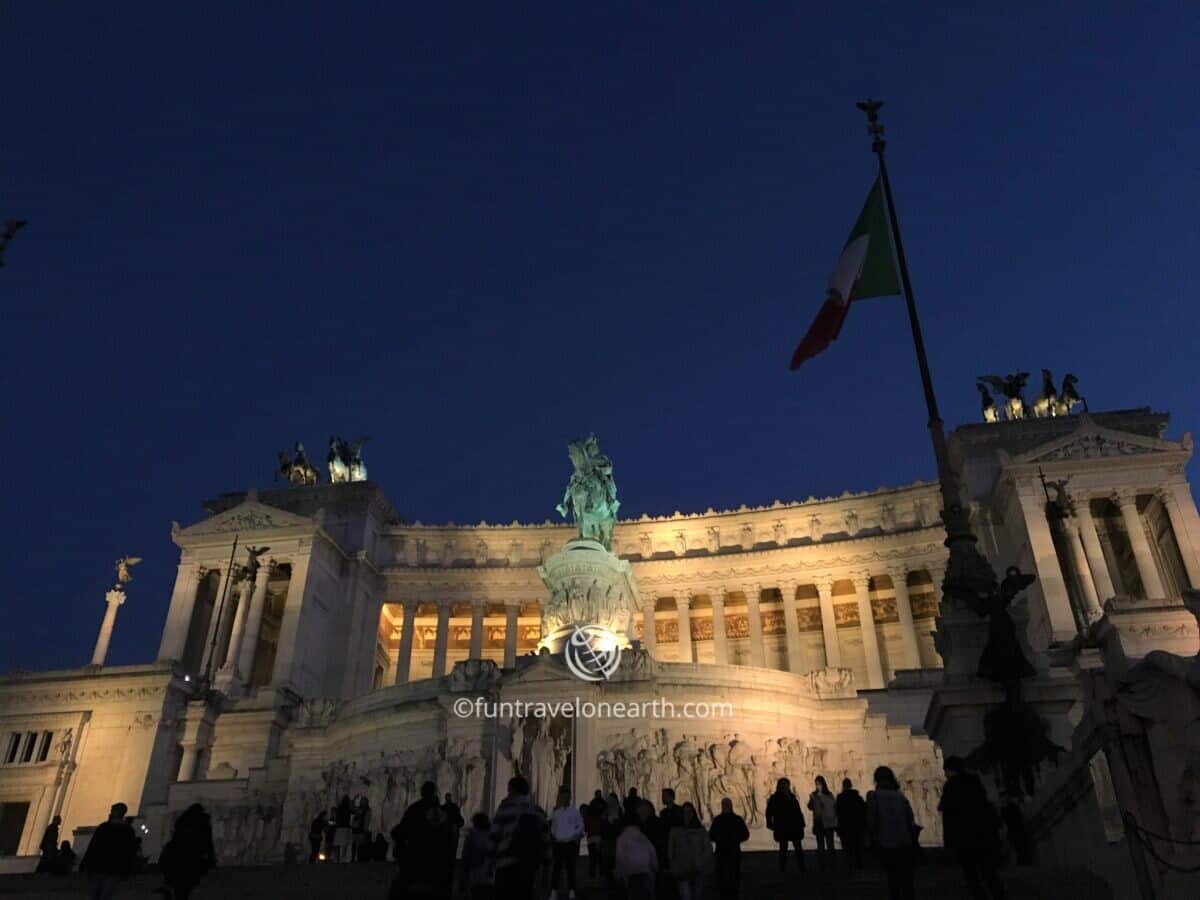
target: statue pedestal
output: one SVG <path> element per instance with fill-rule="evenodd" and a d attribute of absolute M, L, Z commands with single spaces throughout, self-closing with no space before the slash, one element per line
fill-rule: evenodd
<path fill-rule="evenodd" d="M 540 648 L 545 647 L 552 653 L 560 653 L 564 643 L 578 626 L 589 625 L 605 628 L 613 633 L 622 649 L 630 647 L 633 613 L 641 608 L 641 602 L 629 563 L 617 557 L 596 540 L 577 538 L 567 543 L 563 550 L 547 559 L 537 571 L 550 594 L 544 606 Z"/>

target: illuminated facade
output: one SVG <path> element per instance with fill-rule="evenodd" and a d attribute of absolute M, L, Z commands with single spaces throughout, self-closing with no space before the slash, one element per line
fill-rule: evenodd
<path fill-rule="evenodd" d="M 377 483 L 364 481 L 227 494 L 207 503 L 208 517 L 172 531 L 181 559 L 155 664 L 14 675 L 0 679 L 0 798 L 8 828 L 4 854 L 32 855 L 52 814 L 64 816 L 64 833 L 102 821 L 111 802 L 124 801 L 160 835 L 171 814 L 196 799 L 213 809 L 220 854 L 228 861 L 280 860 L 287 841 L 303 846 L 310 818 L 345 793 L 368 797 L 375 831 L 386 830 L 426 776 L 459 795 L 465 811 L 492 807 L 513 770 L 531 775 L 540 797 L 565 780 L 583 797 L 596 788 L 673 787 L 708 811 L 718 794 L 731 794 L 764 843 L 761 807 L 775 776 L 787 774 L 802 786 L 814 773 L 863 781 L 878 763 L 896 766 L 934 843 L 940 766 L 934 691 L 944 681 L 936 623 L 946 558 L 937 485 L 924 483 L 832 498 L 619 521 L 612 551 L 629 564 L 643 605 L 632 635 L 638 642 L 613 683 L 591 687 L 571 678 L 556 659 L 536 655 L 545 590 L 537 569 L 575 534 L 561 524 L 435 525 L 405 522 Z M 999 571 L 1014 564 L 1039 576 L 1028 594 L 1028 642 L 1052 656 L 1087 631 L 1105 609 L 1123 611 L 1122 637 L 1131 658 L 1156 648 L 1194 654 L 1198 635 L 1180 597 L 1200 582 L 1200 520 L 1185 473 L 1192 442 L 1166 438 L 1166 415 L 1132 411 L 964 426 L 951 436 L 951 451 L 962 468 L 982 549 Z M 731 702 L 736 718 L 723 721 L 517 721 L 456 716 L 453 699 L 486 697 L 512 699 L 610 698 Z M 1069 479 L 1072 515 L 1048 517 L 1044 480 Z M 1053 725 L 1060 743 L 1073 739 L 1066 719 Z M 251 566 L 245 548 L 269 548 Z"/>

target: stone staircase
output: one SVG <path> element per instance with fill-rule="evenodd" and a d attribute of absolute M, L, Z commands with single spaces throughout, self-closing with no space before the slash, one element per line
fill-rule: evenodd
<path fill-rule="evenodd" d="M 391 864 L 331 864 L 224 868 L 212 872 L 193 895 L 194 900 L 354 900 L 385 899 L 396 868 Z M 782 876 L 777 870 L 774 854 L 748 853 L 744 859 L 742 897 L 748 900 L 886 900 L 888 895 L 882 872 L 870 866 L 863 874 L 815 872 L 816 859 L 810 856 L 808 873 L 802 877 L 792 869 Z M 1003 873 L 1011 900 L 1117 900 L 1102 879 L 1085 870 L 1049 867 L 1009 868 Z M 0 897 L 19 897 L 23 900 L 61 900 L 86 896 L 86 881 L 79 875 L 60 878 L 48 876 L 15 875 L 0 877 Z M 927 852 L 917 872 L 917 896 L 940 900 L 970 900 L 960 873 L 944 853 Z M 129 880 L 117 894 L 117 900 L 153 900 L 160 878 L 151 871 Z M 586 860 L 580 860 L 580 900 L 619 900 L 620 895 L 586 879 Z M 544 900 L 549 891 L 541 891 L 530 900 Z"/>

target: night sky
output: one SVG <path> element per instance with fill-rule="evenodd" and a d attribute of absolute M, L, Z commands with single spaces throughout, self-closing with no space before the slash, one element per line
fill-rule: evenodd
<path fill-rule="evenodd" d="M 405 518 L 430 522 L 551 518 L 570 470 L 564 442 L 593 429 L 614 461 L 624 514 L 700 511 L 896 485 L 934 476 L 917 374 L 900 299 L 856 305 L 837 344 L 793 375 L 786 362 L 824 297 L 826 279 L 875 174 L 858 98 L 882 95 L 894 187 L 937 387 L 948 425 L 977 420 L 976 374 L 1072 370 L 1093 410 L 1149 405 L 1173 413 L 1171 437 L 1200 427 L 1196 331 L 1200 9 L 1180 4 L 970 4 L 841 5 L 836 16 L 791 4 L 613 3 L 411 10 L 408 4 L 9 4 L 3 18 L 0 218 L 28 218 L 0 270 L 5 360 L 2 379 L 5 628 L 0 635 L 0 671 L 88 663 L 117 555 L 145 556 L 119 614 L 110 663 L 153 659 L 178 562 L 169 523 L 197 521 L 206 497 L 272 482 L 277 452 L 299 438 L 323 461 L 328 434 L 366 435 L 369 470 Z"/>

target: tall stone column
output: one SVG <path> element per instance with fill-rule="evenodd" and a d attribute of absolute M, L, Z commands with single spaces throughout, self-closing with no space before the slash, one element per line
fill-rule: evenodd
<path fill-rule="evenodd" d="M 415 620 L 419 604 L 414 600 L 409 599 L 402 602 L 402 611 L 401 637 L 398 652 L 394 683 L 398 685 L 408 683 L 411 677 L 411 666 L 416 624 Z"/>
<path fill-rule="evenodd" d="M 642 643 L 643 647 L 652 657 L 656 656 L 657 640 L 655 624 L 656 620 L 656 598 L 652 596 L 643 599 L 643 630 Z"/>
<path fill-rule="evenodd" d="M 446 669 L 449 633 L 449 622 L 452 609 L 449 601 L 445 600 L 438 602 L 436 631 L 431 678 L 438 678 L 446 675 Z"/>
<path fill-rule="evenodd" d="M 249 607 L 255 585 L 251 578 L 247 577 L 240 583 L 237 595 L 238 599 L 227 647 L 220 670 L 226 681 L 230 683 L 237 674 L 236 668 L 239 656 Z"/>
<path fill-rule="evenodd" d="M 214 604 L 201 658 L 204 663 L 201 670 L 206 672 L 215 671 L 219 666 L 221 657 L 217 656 L 219 648 L 217 639 L 221 632 L 222 623 L 226 621 L 231 603 L 229 597 L 232 593 L 234 586 L 230 584 L 231 572 L 228 568 L 222 571 L 213 600 Z M 234 565 L 232 574 L 236 576 L 237 565 Z"/>
<path fill-rule="evenodd" d="M 91 665 L 103 666 L 108 652 L 117 613 L 117 609 L 125 600 L 125 593 L 118 588 L 106 592 L 106 608 L 95 646 Z"/>
<path fill-rule="evenodd" d="M 179 569 L 157 657 L 158 661 L 179 660 L 183 658 L 202 571 L 202 567 L 194 563 L 181 563 Z"/>
<path fill-rule="evenodd" d="M 762 587 L 758 584 L 748 585 L 745 592 L 749 630 L 749 642 L 751 665 L 765 668 L 765 648 L 764 644 L 760 602 Z"/>
<path fill-rule="evenodd" d="M 504 657 L 503 667 L 507 669 L 515 669 L 518 637 L 520 605 L 519 601 L 505 601 L 506 619 Z"/>
<path fill-rule="evenodd" d="M 1096 528 L 1090 505 L 1090 498 L 1085 496 L 1075 499 L 1076 517 L 1082 543 L 1101 607 L 1116 594 Z"/>
<path fill-rule="evenodd" d="M 268 582 L 275 565 L 274 560 L 270 560 L 267 565 L 260 566 L 256 572 L 253 589 L 245 625 L 245 630 L 237 660 L 237 669 L 243 680 L 248 683 L 251 677 L 265 603 Z"/>
<path fill-rule="evenodd" d="M 1120 508 L 1125 524 L 1139 574 L 1147 600 L 1164 599 L 1166 594 L 1136 503 L 1137 491 L 1132 489 L 1124 489 L 1114 492 L 1113 499 Z"/>
<path fill-rule="evenodd" d="M 294 689 L 305 686 L 292 684 L 298 673 L 298 659 L 302 658 L 306 648 L 298 646 L 300 635 L 300 626 L 307 589 L 307 583 L 313 558 L 311 542 L 306 548 L 291 555 L 288 561 L 290 565 L 290 574 L 271 684 L 277 686 L 289 686 Z"/>
<path fill-rule="evenodd" d="M 787 652 L 787 670 L 796 673 L 802 673 L 809 670 L 811 666 L 806 665 L 804 660 L 800 635 L 796 602 L 796 594 L 799 585 L 795 582 L 785 582 L 780 585 L 785 623 L 785 632 Z"/>
<path fill-rule="evenodd" d="M 1165 508 L 1180 551 L 1191 588 L 1200 590 L 1200 516 L 1197 512 L 1196 505 L 1187 484 L 1178 484 L 1172 483 L 1161 489 L 1158 495 Z"/>
<path fill-rule="evenodd" d="M 678 658 L 680 662 L 693 662 L 692 647 L 690 607 L 691 597 L 691 592 L 676 592 L 676 605 L 679 635 L 678 642 Z"/>
<path fill-rule="evenodd" d="M 710 595 L 712 611 L 714 663 L 718 665 L 725 665 L 729 663 L 725 610 L 726 590 L 723 586 L 713 590 Z"/>
<path fill-rule="evenodd" d="M 1064 520 L 1064 526 L 1070 546 L 1071 552 L 1085 607 L 1085 618 L 1088 624 L 1100 619 L 1103 613 L 1081 535 L 1081 524 L 1072 517 Z"/>
<path fill-rule="evenodd" d="M 817 583 L 819 597 L 826 663 L 827 667 L 838 668 L 842 666 L 841 648 L 839 643 L 832 596 L 834 578 L 824 578 Z"/>
<path fill-rule="evenodd" d="M 872 689 L 882 689 L 885 685 L 877 631 L 869 592 L 871 575 L 866 572 L 855 574 L 853 581 L 855 586 L 861 634 L 868 677 L 868 687 Z"/>
<path fill-rule="evenodd" d="M 916 669 L 921 667 L 920 655 L 907 580 L 908 571 L 906 566 L 901 565 L 890 568 L 888 573 L 894 585 L 901 647 L 901 669 Z"/>
<path fill-rule="evenodd" d="M 481 659 L 483 646 L 483 623 L 485 608 L 485 602 L 481 599 L 474 599 L 472 603 L 472 613 L 469 651 L 468 658 L 473 659 Z"/>
<path fill-rule="evenodd" d="M 1050 630 L 1049 641 L 1070 641 L 1077 632 L 1068 592 L 1047 518 L 1045 494 L 1041 486 L 1030 482 L 1017 484 L 1017 493 L 1022 511 L 1027 533 L 1046 612 Z"/>

